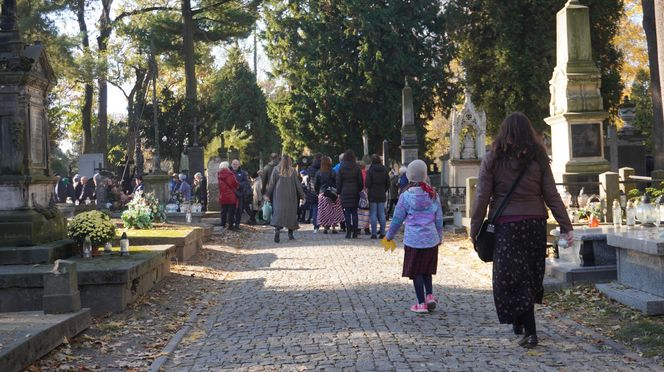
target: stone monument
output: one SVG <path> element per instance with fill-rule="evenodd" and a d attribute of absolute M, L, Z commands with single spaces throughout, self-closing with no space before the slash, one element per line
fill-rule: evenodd
<path fill-rule="evenodd" d="M 414 120 L 414 110 L 412 94 L 412 89 L 410 88 L 406 77 L 405 82 L 405 86 L 402 91 L 402 118 L 401 141 L 401 162 L 404 166 L 414 160 L 418 159 L 418 150 L 419 146 L 417 136 L 417 132 Z"/>
<path fill-rule="evenodd" d="M 465 187 L 467 177 L 478 177 L 480 164 L 485 152 L 486 146 L 485 142 L 486 128 L 486 115 L 484 111 L 478 111 L 472 101 L 470 92 L 466 89 L 464 104 L 460 111 L 453 109 L 451 115 L 450 121 L 452 124 L 450 139 L 450 165 L 449 170 L 451 187 Z M 465 129 L 465 135 L 461 136 Z"/>
<path fill-rule="evenodd" d="M 207 186 L 208 198 L 207 211 L 221 211 L 220 205 L 218 200 L 219 194 L 219 185 L 217 176 L 219 171 L 219 166 L 221 162 L 221 158 L 216 156 L 211 158 L 208 162 L 207 167 Z"/>
<path fill-rule="evenodd" d="M 589 9 L 575 0 L 569 0 L 557 14 L 557 63 L 550 81 L 550 116 L 544 120 L 551 126 L 552 140 L 552 171 L 557 182 L 581 182 L 596 181 L 599 174 L 610 170 L 610 163 L 604 157 L 603 135 L 602 122 L 608 117 L 608 113 L 604 111 L 603 102 L 600 92 L 601 74 L 594 62 L 592 56 L 589 16 Z"/>
<path fill-rule="evenodd" d="M 46 96 L 55 78 L 54 74 L 45 52 L 45 46 L 39 43 L 28 45 L 20 41 L 15 10 L 15 2 L 4 1 L 0 23 L 0 246 L 33 245 L 63 239 L 65 235 L 65 220 L 51 201 L 56 179 L 51 174 L 49 166 L 49 126 L 46 114 Z"/>

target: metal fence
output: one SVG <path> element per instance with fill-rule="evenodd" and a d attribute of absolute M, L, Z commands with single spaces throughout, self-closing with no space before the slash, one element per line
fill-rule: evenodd
<path fill-rule="evenodd" d="M 436 189 L 440 198 L 443 210 L 444 215 L 452 215 L 455 209 L 459 209 L 460 211 L 465 209 L 466 191 L 466 187 L 457 187 L 444 186 L 436 188 Z"/>

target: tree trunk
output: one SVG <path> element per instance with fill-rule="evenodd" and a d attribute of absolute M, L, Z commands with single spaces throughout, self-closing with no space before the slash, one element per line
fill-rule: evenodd
<path fill-rule="evenodd" d="M 92 109 L 93 91 L 92 80 L 86 80 L 92 78 L 92 71 L 87 70 L 85 79 L 86 79 L 84 88 L 85 90 L 83 107 L 81 108 L 83 136 L 82 153 L 90 153 L 93 151 L 92 144 Z M 77 4 L 77 18 L 82 37 L 82 43 L 84 54 L 90 54 L 90 48 L 88 32 L 85 17 L 85 0 L 78 0 Z"/>
<path fill-rule="evenodd" d="M 110 20 L 110 10 L 113 0 L 101 0 L 102 9 L 99 21 L 99 35 L 97 39 L 98 51 L 100 62 L 99 75 L 97 80 L 98 86 L 98 124 L 97 151 L 106 157 L 108 150 L 108 116 L 107 111 L 108 103 L 107 62 L 107 54 L 108 40 L 112 31 Z"/>
<path fill-rule="evenodd" d="M 183 50 L 185 66 L 186 98 L 186 108 L 187 116 L 185 125 L 193 125 L 194 129 L 193 138 L 193 145 L 198 146 L 198 136 L 196 122 L 197 86 L 196 82 L 194 44 L 193 32 L 194 34 L 193 17 L 191 6 L 191 0 L 182 0 L 183 34 Z"/>
<path fill-rule="evenodd" d="M 653 83 L 653 105 L 654 109 L 653 132 L 653 145 L 654 169 L 659 170 L 664 170 L 664 111 L 662 105 L 662 89 L 664 85 L 661 79 L 664 77 L 664 55 L 659 55 L 659 50 L 664 51 L 664 3 L 661 1 L 643 0 L 643 10 L 644 16 L 643 23 L 647 39 L 649 56 L 651 79 Z M 648 12 L 645 4 L 648 3 Z"/>

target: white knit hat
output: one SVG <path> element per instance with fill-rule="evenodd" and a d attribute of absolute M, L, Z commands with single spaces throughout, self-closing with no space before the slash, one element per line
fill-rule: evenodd
<path fill-rule="evenodd" d="M 424 182 L 427 176 L 427 166 L 425 162 L 419 159 L 416 159 L 408 164 L 406 175 L 410 182 Z"/>

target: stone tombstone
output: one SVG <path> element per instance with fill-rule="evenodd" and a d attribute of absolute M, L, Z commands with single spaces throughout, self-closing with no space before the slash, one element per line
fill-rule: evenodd
<path fill-rule="evenodd" d="M 220 157 L 216 156 L 211 158 L 208 162 L 207 167 L 207 184 L 208 200 L 207 211 L 220 211 L 220 205 L 218 200 L 219 192 L 219 187 L 218 180 L 217 176 L 219 171 L 219 165 L 222 161 Z"/>
<path fill-rule="evenodd" d="M 105 163 L 104 154 L 100 153 L 92 153 L 88 154 L 81 154 L 79 158 L 78 167 L 78 174 L 81 176 L 85 176 L 89 178 L 87 179 L 92 179 L 93 175 L 100 172 L 100 168 L 103 169 L 105 168 Z"/>
<path fill-rule="evenodd" d="M 477 110 L 472 100 L 470 92 L 466 89 L 464 103 L 460 111 L 453 109 L 451 115 L 450 120 L 452 124 L 450 144 L 449 168 L 450 186 L 455 187 L 465 187 L 467 177 L 478 177 L 480 164 L 486 150 L 486 115 L 484 111 Z M 465 131 L 465 135 L 461 135 Z"/>
<path fill-rule="evenodd" d="M 417 136 L 417 132 L 414 119 L 414 108 L 412 94 L 412 89 L 409 87 L 407 77 L 405 81 L 405 86 L 402 91 L 402 118 L 401 141 L 401 164 L 406 165 L 412 161 L 418 159 L 418 150 L 419 146 Z"/>
<path fill-rule="evenodd" d="M 50 203 L 56 180 L 51 174 L 49 166 L 49 125 L 46 114 L 46 96 L 55 79 L 53 71 L 45 52 L 45 46 L 39 43 L 29 45 L 20 41 L 16 20 L 6 22 L 13 15 L 3 15 L 3 21 L 0 27 L 0 175 L 0 246 L 33 245 L 63 239 L 66 232 L 64 218 L 54 205 Z"/>
<path fill-rule="evenodd" d="M 601 82 L 601 74 L 592 57 L 589 13 L 589 9 L 575 0 L 569 0 L 557 14 L 557 63 L 550 81 L 550 116 L 544 120 L 551 126 L 552 140 L 552 171 L 557 182 L 580 182 L 597 179 L 597 175 L 610 170 L 610 163 L 605 159 L 604 151 L 602 122 L 608 117 L 608 113 L 604 111 L 603 102 L 600 92 Z"/>

